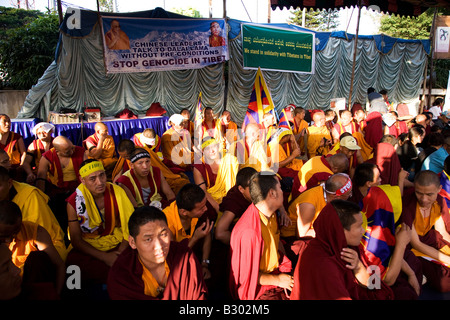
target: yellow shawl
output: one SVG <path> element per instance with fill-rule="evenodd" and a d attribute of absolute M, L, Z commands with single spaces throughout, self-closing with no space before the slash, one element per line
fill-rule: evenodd
<path fill-rule="evenodd" d="M 13 186 L 17 192 L 12 201 L 18 205 L 22 212 L 22 220 L 34 222 L 45 228 L 50 235 L 53 243 L 58 252 L 64 261 L 67 255 L 67 250 L 64 241 L 64 234 L 54 214 L 48 205 L 49 197 L 39 189 L 26 183 L 20 183 L 16 181 L 13 181 Z"/>
<path fill-rule="evenodd" d="M 113 249 L 122 242 L 122 240 L 128 241 L 129 232 L 128 229 L 128 222 L 129 218 L 134 211 L 134 208 L 127 196 L 124 190 L 120 187 L 111 183 L 107 183 L 107 188 L 114 190 L 114 197 L 117 203 L 119 213 L 120 223 L 115 223 L 115 212 L 112 212 L 111 217 L 113 220 L 111 223 L 112 229 L 108 235 L 101 235 L 94 233 L 98 228 L 103 225 L 103 216 L 96 206 L 95 201 L 90 191 L 86 188 L 84 184 L 80 184 L 76 191 L 76 201 L 75 199 L 77 213 L 83 233 L 83 239 L 97 249 L 103 251 L 107 251 Z M 105 201 L 111 201 L 111 210 L 114 210 L 114 200 L 111 196 L 109 200 L 105 198 Z"/>
<path fill-rule="evenodd" d="M 207 191 L 219 205 L 222 201 L 222 199 L 227 193 L 235 184 L 236 180 L 236 175 L 239 169 L 239 164 L 237 159 L 234 155 L 226 154 L 223 158 L 217 174 L 216 180 L 214 186 L 210 187 Z"/>

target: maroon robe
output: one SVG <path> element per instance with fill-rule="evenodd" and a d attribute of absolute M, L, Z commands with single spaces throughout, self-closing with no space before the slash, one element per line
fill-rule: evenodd
<path fill-rule="evenodd" d="M 375 149 L 373 158 L 366 161 L 377 165 L 380 171 L 381 175 L 381 184 L 389 184 L 394 186 L 398 184 L 398 177 L 399 173 L 402 169 L 399 158 L 393 146 L 389 143 L 379 143 Z"/>
<path fill-rule="evenodd" d="M 129 247 L 121 253 L 112 267 L 109 272 L 107 286 L 109 295 L 112 300 L 206 300 L 207 294 L 207 289 L 203 277 L 201 265 L 192 251 L 188 246 L 188 241 L 186 239 L 180 242 L 171 241 L 169 252 L 166 261 L 169 267 L 170 271 L 166 286 L 164 292 L 157 297 L 145 295 L 144 290 L 144 283 L 142 279 L 143 268 L 140 262 L 137 250 Z"/>
<path fill-rule="evenodd" d="M 440 264 L 421 258 L 419 258 L 423 270 L 421 270 L 427 279 L 428 283 L 437 290 L 441 292 L 450 292 L 450 268 Z M 417 199 L 413 188 L 409 188 L 405 193 L 402 199 L 403 206 L 401 220 L 409 226 L 412 227 L 414 222 L 416 213 Z M 446 241 L 438 231 L 433 228 L 424 236 L 418 236 L 421 242 L 438 250 L 446 245 L 450 246 L 450 243 Z M 436 201 L 441 208 L 441 212 L 447 232 L 450 232 L 450 214 L 445 199 L 439 194 Z"/>
<path fill-rule="evenodd" d="M 254 300 L 259 299 L 263 296 L 269 300 L 268 294 L 278 295 L 277 290 L 282 288 L 274 286 L 265 286 L 258 284 L 260 262 L 264 244 L 261 233 L 261 222 L 258 210 L 254 204 L 251 204 L 241 217 L 234 227 L 231 234 L 230 243 L 231 266 L 230 279 L 230 292 L 234 299 L 247 300 Z M 291 261 L 280 253 L 280 263 L 278 269 L 274 273 L 286 272 L 291 272 Z"/>
<path fill-rule="evenodd" d="M 294 273 L 294 286 L 291 295 L 291 300 L 339 300 L 362 299 L 375 299 L 378 290 L 369 290 L 359 285 L 352 271 L 346 267 L 346 262 L 341 259 L 341 255 L 342 249 L 348 247 L 342 225 L 338 216 L 332 204 L 327 204 L 322 210 L 314 223 L 314 228 L 316 233 L 316 237 L 310 240 L 306 247 L 299 254 L 299 258 Z"/>

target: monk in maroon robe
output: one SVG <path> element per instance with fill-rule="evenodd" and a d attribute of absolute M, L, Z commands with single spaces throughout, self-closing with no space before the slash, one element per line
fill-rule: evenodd
<path fill-rule="evenodd" d="M 171 236 L 165 215 L 162 211 L 154 207 L 146 207 L 136 208 L 129 220 L 129 227 L 130 233 L 129 242 L 130 246 L 121 253 L 109 272 L 107 286 L 110 298 L 114 300 L 205 300 L 207 295 L 207 289 L 203 278 L 201 265 L 192 250 L 188 248 L 188 243 L 187 239 L 180 242 L 171 241 Z"/>
<path fill-rule="evenodd" d="M 344 200 L 334 200 L 325 206 L 314 223 L 316 235 L 299 254 L 299 258 L 294 273 L 294 285 L 291 295 L 291 300 L 345 300 L 374 298 L 375 290 L 369 290 L 358 283 L 367 283 L 368 278 L 366 270 L 361 261 L 355 256 L 359 243 L 364 232 L 362 225 L 363 219 L 358 205 Z"/>

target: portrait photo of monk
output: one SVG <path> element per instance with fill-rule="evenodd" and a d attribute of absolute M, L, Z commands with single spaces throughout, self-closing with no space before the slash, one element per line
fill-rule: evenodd
<path fill-rule="evenodd" d="M 218 22 L 214 21 L 210 24 L 210 28 L 211 34 L 209 37 L 209 46 L 212 47 L 224 46 L 226 45 L 225 40 L 225 38 L 221 36 L 222 30 Z"/>
<path fill-rule="evenodd" d="M 129 38 L 126 33 L 122 30 L 121 30 L 119 21 L 115 20 L 111 20 L 111 28 L 105 35 L 105 40 L 107 47 L 111 50 L 129 50 L 130 48 L 130 42 Z"/>

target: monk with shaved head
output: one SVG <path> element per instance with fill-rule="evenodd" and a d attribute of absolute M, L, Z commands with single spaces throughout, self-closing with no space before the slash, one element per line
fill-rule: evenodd
<path fill-rule="evenodd" d="M 112 136 L 109 135 L 108 128 L 105 124 L 101 122 L 97 122 L 94 127 L 95 133 L 83 141 L 83 145 L 88 152 L 88 158 L 95 159 L 101 161 L 103 165 L 108 179 L 112 181 L 112 172 L 118 159 L 116 155 L 115 144 Z"/>
<path fill-rule="evenodd" d="M 418 256 L 422 267 L 424 277 L 429 285 L 441 292 L 450 292 L 450 247 L 450 216 L 445 196 L 447 192 L 443 192 L 438 174 L 428 170 L 423 170 L 416 174 L 414 181 L 414 187 L 412 191 L 404 194 L 403 201 L 402 217 L 406 224 L 411 227 L 411 244 L 413 252 Z M 422 279 L 418 279 L 420 284 Z"/>
<path fill-rule="evenodd" d="M 42 155 L 37 173 L 36 186 L 50 196 L 50 200 L 49 205 L 63 228 L 67 225 L 67 220 L 65 199 L 76 189 L 80 182 L 79 177 L 79 169 L 81 164 L 87 157 L 84 148 L 79 146 L 74 146 L 72 142 L 67 138 L 63 136 L 56 136 L 53 141 L 53 147 Z"/>
<path fill-rule="evenodd" d="M 313 118 L 314 124 L 308 127 L 307 131 L 308 135 L 307 149 L 309 158 L 319 155 L 326 155 L 329 151 L 332 144 L 332 137 L 329 130 L 326 125 L 325 113 L 322 111 L 314 113 Z"/>

